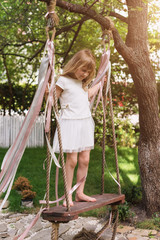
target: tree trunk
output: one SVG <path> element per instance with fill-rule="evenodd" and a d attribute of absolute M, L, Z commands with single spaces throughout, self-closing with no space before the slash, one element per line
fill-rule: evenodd
<path fill-rule="evenodd" d="M 142 63 L 137 66 L 129 66 L 131 73 L 135 83 L 139 106 L 139 112 L 140 134 L 139 144 L 138 157 L 142 186 L 143 198 L 143 202 L 148 215 L 151 215 L 152 213 L 160 211 L 160 177 L 159 179 L 160 173 L 160 124 L 158 110 L 158 98 L 156 86 L 154 79 L 153 71 L 149 62 L 144 58 L 139 61 Z"/>
<path fill-rule="evenodd" d="M 148 215 L 152 214 L 160 211 L 160 178 L 159 180 L 160 172 L 160 124 L 158 102 L 158 96 L 156 83 L 154 74 L 149 57 L 149 53 L 147 43 L 147 4 L 140 0 L 127 0 L 128 10 L 128 32 L 125 47 L 123 43 L 122 43 L 116 28 L 112 30 L 115 46 L 117 50 L 122 56 L 128 65 L 131 74 L 135 85 L 137 97 L 138 97 L 139 113 L 140 135 L 138 153 L 138 159 L 140 168 L 140 172 L 142 187 L 143 203 L 146 211 Z"/>
<path fill-rule="evenodd" d="M 142 186 L 143 196 L 143 202 L 148 215 L 150 215 L 156 212 L 160 211 L 160 135 L 160 124 L 158 104 L 158 96 L 154 73 L 149 58 L 149 53 L 147 43 L 147 5 L 146 1 L 140 0 L 126 0 L 128 8 L 128 19 L 123 17 L 120 19 L 128 24 L 128 33 L 126 39 L 126 43 L 124 43 L 119 34 L 117 29 L 114 27 L 109 19 L 91 9 L 65 1 L 57 0 L 57 6 L 58 6 L 69 11 L 85 15 L 97 21 L 103 28 L 112 30 L 115 47 L 122 56 L 128 65 L 134 82 L 138 99 L 139 109 L 140 136 L 139 143 L 139 152 L 138 156 Z M 38 0 L 49 3 L 51 0 Z M 111 15 L 116 17 L 118 16 L 112 13 Z"/>
<path fill-rule="evenodd" d="M 148 215 L 150 215 L 156 212 L 160 211 L 160 145 L 160 124 L 158 104 L 158 96 L 156 83 L 154 74 L 149 57 L 147 42 L 147 5 L 143 1 L 137 0 L 133 1 L 129 0 L 127 2 L 129 10 L 128 25 L 128 34 L 126 40 L 126 44 L 133 49 L 136 61 L 135 62 L 127 61 L 131 74 L 135 84 L 137 96 L 138 96 L 139 114 L 140 134 L 139 145 L 138 158 L 140 169 L 141 180 L 142 184 L 143 202 Z M 131 7 L 134 9 L 137 7 L 143 8 L 141 11 L 132 10 Z"/>

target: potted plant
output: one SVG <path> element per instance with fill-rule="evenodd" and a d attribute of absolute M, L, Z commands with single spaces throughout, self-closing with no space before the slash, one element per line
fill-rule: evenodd
<path fill-rule="evenodd" d="M 35 198 L 36 194 L 36 192 L 32 191 L 32 185 L 31 185 L 29 180 L 26 178 L 22 176 L 20 176 L 15 182 L 13 188 L 18 191 L 21 195 L 22 196 L 21 199 L 21 205 L 27 207 L 33 207 L 33 199 Z"/>
<path fill-rule="evenodd" d="M 29 200 L 27 201 L 33 200 L 34 197 L 35 199 L 36 193 L 36 192 L 31 191 L 33 190 L 28 189 L 27 190 L 23 190 L 21 194 L 22 194 L 22 200 Z"/>
<path fill-rule="evenodd" d="M 22 195 L 21 202 L 22 206 L 29 207 L 33 207 L 33 199 L 35 198 L 36 194 L 37 193 L 29 189 L 26 189 L 22 191 L 21 194 Z"/>

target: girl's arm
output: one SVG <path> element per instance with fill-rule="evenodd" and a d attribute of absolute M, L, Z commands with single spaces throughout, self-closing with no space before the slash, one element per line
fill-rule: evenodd
<path fill-rule="evenodd" d="M 56 86 L 56 92 L 57 100 L 59 98 L 63 90 L 64 89 L 60 88 L 57 84 Z"/>
<path fill-rule="evenodd" d="M 56 91 L 57 101 L 60 96 L 63 90 L 63 89 L 56 85 Z M 45 91 L 45 99 L 46 101 L 49 93 L 48 86 Z"/>
<path fill-rule="evenodd" d="M 88 98 L 90 99 L 99 89 L 101 85 L 101 82 L 99 82 L 99 83 L 92 87 L 93 88 L 88 89 Z"/>

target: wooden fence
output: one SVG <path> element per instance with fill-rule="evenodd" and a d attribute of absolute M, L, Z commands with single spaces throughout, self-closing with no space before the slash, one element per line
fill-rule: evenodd
<path fill-rule="evenodd" d="M 10 116 L 6 115 L 8 116 L 0 116 L 0 147 L 7 147 L 11 146 L 15 139 L 24 120 L 24 116 L 17 115 L 15 116 Z M 27 147 L 40 147 L 44 146 L 44 116 L 41 116 L 37 117 L 36 121 L 33 127 L 31 132 L 27 143 Z"/>

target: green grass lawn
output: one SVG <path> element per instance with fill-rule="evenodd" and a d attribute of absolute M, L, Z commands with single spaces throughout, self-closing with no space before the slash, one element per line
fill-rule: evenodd
<path fill-rule="evenodd" d="M 34 202 L 35 209 L 40 206 L 39 204 L 39 200 L 43 199 L 44 195 L 46 191 L 46 172 L 43 168 L 43 164 L 46 157 L 46 148 L 30 148 L 26 149 L 18 169 L 15 180 L 20 176 L 23 176 L 29 179 L 34 191 L 36 192 L 36 196 Z M 119 166 L 122 191 L 126 196 L 127 200 L 136 196 L 137 192 L 137 188 L 140 187 L 140 180 L 138 162 L 138 154 L 136 148 L 132 149 L 128 148 L 119 148 L 118 151 Z M 89 195 L 99 194 L 101 191 L 101 157 L 102 155 L 101 148 L 97 146 L 94 150 L 91 151 L 91 157 L 89 169 L 85 187 L 85 193 Z M 114 149 L 106 148 L 106 156 L 107 168 L 105 168 L 105 193 L 117 193 L 118 187 L 111 177 L 109 171 L 116 179 L 116 172 L 114 154 Z M 25 210 L 20 207 L 21 196 L 13 189 L 9 197 L 10 203 L 10 210 L 20 212 Z M 55 199 L 54 187 L 55 181 L 55 168 L 54 163 L 51 172 L 50 197 L 50 201 Z M 59 197 L 63 195 L 63 186 L 62 171 L 60 168 L 59 187 Z M 7 150 L 0 148 L 0 164 Z M 76 182 L 76 177 L 74 177 L 74 185 Z"/>

